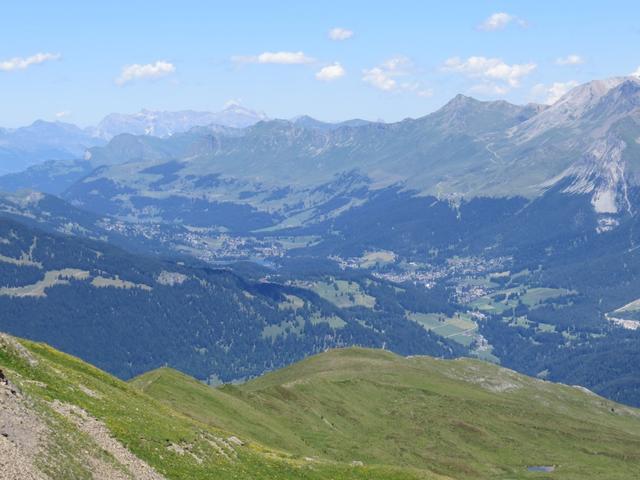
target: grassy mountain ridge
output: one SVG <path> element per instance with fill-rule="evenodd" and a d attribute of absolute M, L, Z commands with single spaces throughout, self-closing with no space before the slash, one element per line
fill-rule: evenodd
<path fill-rule="evenodd" d="M 17 339 L 1 334 L 0 339 L 0 368 L 4 375 L 0 387 L 0 458 L 9 460 L 10 464 L 4 465 L 0 478 L 35 478 L 39 480 L 84 479 L 118 480 L 133 479 L 147 480 L 228 478 L 239 479 L 360 479 L 375 478 L 393 480 L 408 479 L 445 479 L 428 471 L 374 466 L 354 466 L 331 461 L 309 460 L 271 449 L 194 420 L 166 406 L 127 384 L 79 360 L 45 345 Z"/>
<path fill-rule="evenodd" d="M 244 384 L 213 389 L 169 368 L 152 371 L 127 384 L 79 360 L 47 346 L 1 334 L 0 339 L 0 454 L 21 460 L 15 464 L 21 478 L 29 474 L 39 480 L 77 478 L 114 479 L 194 479 L 217 478 L 252 479 L 379 479 L 383 480 L 577 478 L 631 479 L 640 465 L 640 413 L 576 388 L 538 381 L 495 366 L 472 360 L 443 361 L 425 357 L 400 357 L 385 351 L 361 349 L 332 350 Z M 528 471 L 528 466 L 555 466 L 553 474 Z M 37 439 L 25 437 L 25 425 L 38 433 Z"/>
<path fill-rule="evenodd" d="M 157 370 L 133 379 L 133 385 L 155 398 L 193 418 L 214 426 L 231 430 L 275 448 L 314 458 L 356 459 L 368 464 L 391 464 L 415 468 L 427 467 L 454 478 L 537 478 L 536 474 L 527 471 L 528 466 L 555 466 L 554 478 L 632 478 L 640 462 L 640 416 L 636 410 L 613 403 L 580 389 L 537 380 L 482 362 L 469 359 L 446 361 L 423 357 L 402 358 L 389 352 L 360 349 L 342 349 L 321 354 L 240 385 L 228 385 L 213 389 L 170 369 Z"/>

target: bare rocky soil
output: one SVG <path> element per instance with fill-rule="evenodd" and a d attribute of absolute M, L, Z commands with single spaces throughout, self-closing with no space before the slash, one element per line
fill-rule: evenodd
<path fill-rule="evenodd" d="M 128 450 L 118 441 L 114 439 L 105 425 L 77 406 L 66 404 L 55 401 L 52 405 L 54 409 L 68 419 L 81 431 L 89 436 L 101 450 L 109 454 L 118 464 L 112 465 L 102 460 L 95 458 L 88 459 L 95 479 L 114 480 L 126 480 L 130 479 L 141 480 L 166 480 L 163 476 L 159 474 L 151 467 Z"/>
<path fill-rule="evenodd" d="M 55 401 L 50 404 L 41 405 L 37 408 L 33 400 L 23 393 L 10 377 L 11 373 L 0 368 L 0 480 L 55 480 L 38 468 L 47 462 L 49 449 L 54 441 L 54 426 L 60 422 L 69 422 L 74 428 L 76 438 L 88 442 L 89 448 L 76 453 L 94 480 L 166 480 L 145 462 L 138 458 L 113 437 L 106 426 L 79 407 Z M 9 349 L 34 366 L 39 363 L 24 347 L 10 337 L 0 334 L 0 348 Z"/>
<path fill-rule="evenodd" d="M 43 480 L 48 478 L 40 472 L 35 465 L 36 458 L 42 450 L 43 442 L 47 434 L 47 427 L 45 423 L 30 405 L 28 399 L 9 381 L 4 372 L 0 369 L 0 480 Z"/>

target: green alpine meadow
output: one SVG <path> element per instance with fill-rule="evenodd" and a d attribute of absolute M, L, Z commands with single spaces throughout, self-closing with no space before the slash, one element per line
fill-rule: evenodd
<path fill-rule="evenodd" d="M 402 357 L 387 351 L 357 348 L 331 350 L 244 383 L 212 387 L 170 368 L 160 368 L 125 382 L 42 343 L 31 342 L 2 334 L 0 338 L 0 365 L 3 375 L 0 397 L 0 434 L 12 442 L 10 449 L 2 443 L 3 470 L 19 468 L 30 478 L 113 478 L 198 479 L 202 478 L 273 479 L 495 479 L 546 478 L 545 471 L 560 479 L 600 478 L 631 479 L 640 466 L 640 412 L 595 395 L 585 389 L 533 379 L 475 359 L 443 360 L 423 356 Z"/>

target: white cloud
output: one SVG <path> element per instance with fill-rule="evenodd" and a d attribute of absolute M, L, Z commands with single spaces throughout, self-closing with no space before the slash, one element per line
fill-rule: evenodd
<path fill-rule="evenodd" d="M 57 119 L 60 119 L 68 117 L 72 114 L 71 113 L 70 111 L 61 111 L 54 114 Z"/>
<path fill-rule="evenodd" d="M 374 68 L 363 71 L 363 75 L 362 79 L 366 82 L 378 89 L 386 91 L 390 91 L 396 89 L 397 83 L 389 74 L 379 67 L 374 67 Z"/>
<path fill-rule="evenodd" d="M 406 92 L 411 92 L 420 97 L 427 98 L 433 96 L 434 91 L 430 88 L 426 88 L 417 82 L 408 82 L 400 84 L 400 89 Z"/>
<path fill-rule="evenodd" d="M 580 84 L 576 81 L 573 80 L 565 82 L 555 82 L 551 85 L 537 84 L 532 88 L 532 94 L 537 98 L 543 98 L 543 102 L 547 104 L 552 104 L 559 100 L 566 93 L 573 88 Z"/>
<path fill-rule="evenodd" d="M 37 54 L 24 58 L 20 57 L 16 57 L 8 60 L 0 61 L 0 71 L 6 71 L 6 72 L 26 69 L 31 66 L 41 64 L 45 62 L 57 60 L 61 58 L 61 54 L 45 53 L 37 53 Z"/>
<path fill-rule="evenodd" d="M 230 99 L 224 103 L 223 108 L 225 109 L 235 107 L 240 107 L 242 104 L 242 99 L 238 98 L 233 98 L 235 99 Z"/>
<path fill-rule="evenodd" d="M 427 89 L 422 89 L 416 90 L 416 94 L 421 97 L 425 98 L 432 97 L 434 93 L 433 89 L 429 88 L 425 88 Z"/>
<path fill-rule="evenodd" d="M 317 72 L 315 76 L 318 80 L 325 81 L 332 81 L 344 76 L 346 74 L 345 70 L 340 63 L 336 62 L 336 63 L 324 67 Z"/>
<path fill-rule="evenodd" d="M 400 75 L 404 75 L 408 72 L 406 71 L 413 65 L 410 59 L 404 56 L 397 56 L 389 59 L 382 64 L 383 68 L 391 72 L 394 72 Z"/>
<path fill-rule="evenodd" d="M 407 70 L 411 64 L 410 60 L 406 57 L 402 56 L 398 56 L 390 59 L 378 66 L 368 69 L 363 70 L 363 81 L 383 91 L 392 91 L 398 89 L 398 84 L 396 77 L 407 75 Z"/>
<path fill-rule="evenodd" d="M 482 84 L 473 85 L 469 90 L 474 93 L 485 95 L 506 95 L 509 91 L 509 87 L 492 83 L 480 83 Z"/>
<path fill-rule="evenodd" d="M 349 39 L 353 37 L 354 33 L 352 30 L 337 27 L 329 30 L 328 37 L 332 40 L 337 41 L 341 41 Z"/>
<path fill-rule="evenodd" d="M 503 82 L 505 85 L 498 86 L 497 88 L 512 87 L 518 87 L 522 79 L 534 71 L 537 67 L 536 63 L 516 64 L 508 64 L 498 58 L 490 58 L 479 56 L 473 56 L 463 60 L 458 57 L 453 57 L 446 60 L 444 66 L 444 70 L 463 74 L 471 78 L 476 78 L 491 82 Z"/>
<path fill-rule="evenodd" d="M 120 76 L 116 78 L 115 83 L 121 86 L 131 81 L 142 79 L 155 79 L 169 75 L 175 72 L 175 66 L 169 62 L 163 61 L 156 61 L 155 63 L 149 64 L 134 64 L 123 67 Z"/>
<path fill-rule="evenodd" d="M 511 23 L 515 22 L 522 27 L 526 27 L 526 22 L 511 14 L 504 12 L 498 12 L 491 15 L 483 22 L 478 26 L 478 30 L 488 31 L 492 31 L 501 30 Z"/>
<path fill-rule="evenodd" d="M 420 82 L 415 80 L 415 77 L 412 71 L 412 63 L 409 58 L 402 56 L 398 56 L 389 59 L 378 66 L 368 69 L 363 70 L 363 81 L 380 90 L 388 92 L 404 92 L 413 93 L 418 96 L 423 97 L 428 97 L 433 95 L 433 91 L 429 88 L 425 88 Z"/>
<path fill-rule="evenodd" d="M 570 54 L 565 57 L 561 57 L 557 58 L 555 62 L 556 64 L 561 66 L 574 65 L 579 65 L 584 63 L 584 59 L 580 56 L 576 54 Z"/>
<path fill-rule="evenodd" d="M 279 52 L 264 52 L 255 56 L 238 56 L 232 57 L 232 61 L 239 63 L 277 64 L 283 64 L 287 65 L 296 64 L 306 64 L 314 62 L 316 60 L 307 56 L 301 51 L 295 52 L 281 51 Z"/>
<path fill-rule="evenodd" d="M 630 74 L 631 76 L 640 77 L 640 65 L 635 71 Z"/>

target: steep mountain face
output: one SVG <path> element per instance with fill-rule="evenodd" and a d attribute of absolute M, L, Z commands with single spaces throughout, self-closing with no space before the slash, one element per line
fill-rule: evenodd
<path fill-rule="evenodd" d="M 243 128 L 267 119 L 264 113 L 251 110 L 236 104 L 231 104 L 219 112 L 201 112 L 189 110 L 183 111 L 154 111 L 145 109 L 137 113 L 131 114 L 124 114 L 114 113 L 106 116 L 92 131 L 94 135 L 105 140 L 109 140 L 118 135 L 124 133 L 135 135 L 148 135 L 158 137 L 166 137 L 178 133 L 183 133 L 196 126 L 216 125 L 237 128 Z"/>
<path fill-rule="evenodd" d="M 69 160 L 81 158 L 87 148 L 105 143 L 103 139 L 96 138 L 87 132 L 74 125 L 60 122 L 47 122 L 39 120 L 28 126 L 15 129 L 0 129 L 0 174 L 21 171 L 34 164 L 41 163 L 48 160 Z"/>
<path fill-rule="evenodd" d="M 630 186 L 639 186 L 637 172 L 639 167 L 637 141 L 640 134 L 639 118 L 640 94 L 640 80 L 636 78 L 615 78 L 604 81 L 596 81 L 575 88 L 546 110 L 510 130 L 496 150 L 500 156 L 513 158 L 508 167 L 520 176 L 525 175 L 525 169 L 532 173 L 523 177 L 529 185 L 521 185 L 526 189 L 544 189 L 567 178 L 572 179 L 565 190 L 570 193 L 587 193 L 591 195 L 595 211 L 604 214 L 612 214 L 631 210 L 627 193 Z"/>

